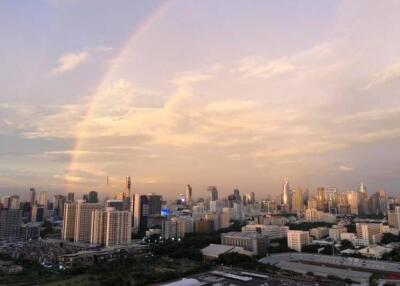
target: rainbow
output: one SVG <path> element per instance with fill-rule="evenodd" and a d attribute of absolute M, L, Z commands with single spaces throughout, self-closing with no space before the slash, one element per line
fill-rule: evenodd
<path fill-rule="evenodd" d="M 87 109 L 80 124 L 78 123 L 73 150 L 67 173 L 67 178 L 66 189 L 70 191 L 72 187 L 70 178 L 71 173 L 78 169 L 79 159 L 79 152 L 81 149 L 85 131 L 85 125 L 91 118 L 97 102 L 103 90 L 110 82 L 122 61 L 135 44 L 146 31 L 163 15 L 166 9 L 168 1 L 165 0 L 160 2 L 160 4 L 156 6 L 141 24 L 136 26 L 130 34 L 127 41 L 117 50 L 116 54 L 112 60 L 111 64 L 100 79 L 94 92 L 90 97 Z"/>

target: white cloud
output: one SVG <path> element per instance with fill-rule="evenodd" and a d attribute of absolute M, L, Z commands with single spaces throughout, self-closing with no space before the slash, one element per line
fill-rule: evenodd
<path fill-rule="evenodd" d="M 340 171 L 347 172 L 353 171 L 353 167 L 342 165 L 338 167 L 339 172 Z"/>
<path fill-rule="evenodd" d="M 81 65 L 85 63 L 89 58 L 89 54 L 86 52 L 81 52 L 77 53 L 68 53 L 61 56 L 58 60 L 58 64 L 52 71 L 53 74 L 60 74 L 68 72 L 73 70 L 77 68 Z"/>

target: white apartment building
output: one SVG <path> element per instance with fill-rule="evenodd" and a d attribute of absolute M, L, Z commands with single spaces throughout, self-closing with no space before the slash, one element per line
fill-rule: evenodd
<path fill-rule="evenodd" d="M 287 233 L 288 247 L 299 252 L 301 252 L 303 246 L 309 245 L 311 241 L 308 231 L 290 230 Z"/>
<path fill-rule="evenodd" d="M 329 237 L 333 239 L 334 241 L 338 241 L 341 240 L 341 233 L 345 233 L 347 232 L 347 228 L 344 226 L 338 225 L 334 225 L 330 228 L 329 229 Z"/>

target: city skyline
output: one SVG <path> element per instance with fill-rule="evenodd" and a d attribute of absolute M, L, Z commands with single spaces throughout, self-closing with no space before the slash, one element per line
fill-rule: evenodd
<path fill-rule="evenodd" d="M 117 191 L 124 191 L 126 176 L 132 177 L 132 193 L 156 193 L 168 198 L 178 197 L 189 183 L 193 189 L 193 197 L 207 197 L 207 186 L 216 185 L 221 195 L 228 195 L 237 187 L 243 193 L 255 192 L 257 198 L 280 195 L 285 177 L 289 179 L 291 187 L 309 188 L 314 193 L 318 186 L 334 186 L 341 190 L 357 190 L 362 181 L 371 195 L 382 188 L 390 195 L 398 194 L 399 129 L 400 107 L 396 91 L 399 83 L 400 65 L 399 60 L 400 32 L 392 28 L 400 24 L 397 13 L 400 4 L 395 1 L 375 2 L 354 1 L 296 2 L 216 2 L 167 1 L 125 2 L 44 0 L 36 3 L 9 1 L 0 3 L 0 36 L 5 39 L 2 51 L 5 59 L 0 70 L 0 194 L 27 196 L 30 187 L 51 193 L 86 193 L 93 190 L 110 197 Z"/>

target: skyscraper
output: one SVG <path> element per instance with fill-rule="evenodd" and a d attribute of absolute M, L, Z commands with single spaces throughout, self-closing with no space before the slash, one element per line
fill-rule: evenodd
<path fill-rule="evenodd" d="M 185 194 L 185 201 L 187 205 L 190 205 L 192 202 L 192 188 L 190 184 L 189 183 L 186 187 Z"/>
<path fill-rule="evenodd" d="M 147 230 L 148 226 L 148 218 L 151 216 L 157 216 L 161 215 L 161 202 L 162 197 L 158 195 L 153 194 L 143 195 L 135 194 L 133 197 L 133 201 L 132 205 L 133 209 L 133 233 L 143 233 Z"/>
<path fill-rule="evenodd" d="M 283 185 L 282 202 L 283 205 L 289 205 L 289 199 L 290 201 L 289 195 L 290 197 L 290 191 L 289 182 L 290 181 L 286 180 Z"/>
<path fill-rule="evenodd" d="M 125 195 L 125 197 L 129 197 L 130 199 L 131 195 L 131 180 L 130 176 L 127 176 L 126 179 Z"/>
<path fill-rule="evenodd" d="M 303 190 L 297 187 L 294 190 L 291 197 L 292 197 L 292 211 L 298 213 L 302 212 L 303 210 L 304 205 L 303 196 Z"/>
<path fill-rule="evenodd" d="M 30 188 L 28 196 L 28 201 L 32 207 L 35 203 L 36 199 L 36 192 L 34 188 Z"/>
<path fill-rule="evenodd" d="M 22 222 L 21 218 L 22 214 L 22 211 L 17 209 L 0 209 L 0 240 L 13 241 L 14 241 L 18 238 L 20 234 L 20 230 Z"/>
<path fill-rule="evenodd" d="M 70 202 L 74 202 L 74 194 L 75 193 L 71 192 L 67 194 L 67 201 Z"/>
<path fill-rule="evenodd" d="M 218 200 L 218 191 L 216 186 L 208 186 L 207 189 L 207 191 L 211 193 L 211 200 L 214 201 Z"/>
<path fill-rule="evenodd" d="M 19 209 L 20 207 L 20 199 L 18 195 L 14 195 L 10 197 L 9 208 L 12 209 Z"/>
<path fill-rule="evenodd" d="M 75 236 L 75 228 L 76 214 L 77 204 L 74 202 L 67 202 L 64 206 L 63 224 L 62 231 L 62 239 L 65 240 L 73 240 Z"/>
<path fill-rule="evenodd" d="M 53 209 L 54 211 L 53 215 L 59 218 L 62 218 L 64 213 L 64 205 L 66 202 L 66 197 L 62 195 L 56 195 L 55 194 L 54 199 Z"/>
<path fill-rule="evenodd" d="M 47 192 L 43 191 L 42 190 L 39 194 L 39 205 L 41 205 L 45 207 L 46 209 L 47 207 Z"/>
<path fill-rule="evenodd" d="M 317 209 L 321 211 L 325 211 L 325 189 L 322 187 L 318 187 L 317 190 L 316 194 L 317 200 Z"/>
<path fill-rule="evenodd" d="M 88 194 L 88 198 L 87 202 L 90 203 L 98 203 L 98 193 L 95 191 L 90 191 Z"/>

